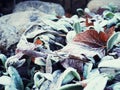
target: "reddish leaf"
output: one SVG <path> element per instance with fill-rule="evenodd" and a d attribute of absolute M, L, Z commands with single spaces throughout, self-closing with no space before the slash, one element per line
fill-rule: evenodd
<path fill-rule="evenodd" d="M 74 42 L 78 42 L 83 43 L 95 48 L 104 47 L 106 46 L 106 43 L 109 37 L 113 34 L 114 30 L 112 27 L 108 32 L 105 33 L 105 32 L 100 31 L 99 33 L 95 30 L 88 30 L 82 33 L 77 34 L 74 38 L 73 40 Z"/>
<path fill-rule="evenodd" d="M 114 32 L 115 30 L 115 26 L 111 27 L 110 29 L 106 29 L 105 32 L 107 34 L 108 38 L 109 39 Z"/>
<path fill-rule="evenodd" d="M 98 34 L 101 41 L 105 43 L 107 42 L 108 38 L 107 34 L 104 32 L 99 32 L 99 34 Z"/>
<path fill-rule="evenodd" d="M 93 26 L 95 24 L 92 22 L 88 22 L 88 17 L 86 15 L 86 27 Z"/>
<path fill-rule="evenodd" d="M 40 45 L 44 43 L 39 39 L 35 39 L 37 40 L 34 42 L 36 45 Z"/>

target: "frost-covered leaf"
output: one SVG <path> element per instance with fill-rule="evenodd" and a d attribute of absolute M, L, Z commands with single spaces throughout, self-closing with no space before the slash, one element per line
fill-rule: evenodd
<path fill-rule="evenodd" d="M 67 38 L 67 43 L 71 43 L 72 42 L 74 37 L 75 37 L 76 33 L 75 31 L 70 31 L 67 33 L 66 40 Z"/>
<path fill-rule="evenodd" d="M 67 57 L 62 60 L 60 60 L 61 63 L 63 67 L 68 68 L 68 67 L 72 67 L 76 69 L 78 69 L 76 70 L 80 73 L 83 73 L 83 66 L 85 62 L 93 61 L 94 63 L 94 61 L 89 58 L 93 58 L 95 56 L 99 56 L 97 57 L 102 58 L 105 54 L 103 49 L 99 48 L 100 49 L 96 48 L 93 48 L 87 45 L 79 43 L 71 43 L 67 45 L 60 51 L 66 53 L 67 55 L 65 56 Z M 59 51 L 58 54 L 59 56 Z"/>
<path fill-rule="evenodd" d="M 36 74 L 35 72 L 34 79 L 34 84 L 36 88 L 40 87 L 40 86 L 45 80 L 46 79 L 50 81 L 54 80 L 53 79 L 53 77 L 50 73 L 46 73 L 38 72 Z"/>
<path fill-rule="evenodd" d="M 115 49 L 114 47 L 111 54 L 116 55 L 119 57 L 120 57 L 120 45 L 118 43 L 118 45 Z"/>
<path fill-rule="evenodd" d="M 88 75 L 92 69 L 93 65 L 93 63 L 92 62 L 89 62 L 85 63 L 84 67 L 84 71 L 83 72 L 84 78 L 87 78 Z"/>
<path fill-rule="evenodd" d="M 51 81 L 47 80 L 45 80 L 42 85 L 41 84 L 40 90 L 50 90 L 49 87 L 51 83 Z M 52 90 L 53 90 L 53 89 L 52 88 Z"/>
<path fill-rule="evenodd" d="M 59 88 L 61 89 L 58 90 L 83 90 L 83 87 L 79 84 L 69 84 L 65 85 Z"/>
<path fill-rule="evenodd" d="M 23 55 L 23 53 L 19 53 L 15 55 L 8 58 L 5 63 L 5 67 L 6 69 L 10 66 L 20 67 L 21 66 L 25 63 L 26 60 L 24 59 L 19 60 Z"/>
<path fill-rule="evenodd" d="M 53 79 L 52 75 L 50 73 L 46 73 L 39 72 L 35 73 L 34 78 L 35 79 L 37 79 L 39 77 L 44 77 L 49 80 L 52 81 Z"/>
<path fill-rule="evenodd" d="M 62 50 L 61 48 L 61 52 L 63 52 L 69 55 L 71 55 L 79 57 L 80 58 L 70 58 L 73 59 L 85 59 L 82 61 L 86 60 L 84 61 L 89 61 L 84 58 L 84 54 L 86 57 L 95 57 L 93 56 L 98 55 L 100 58 L 104 56 L 104 50 L 102 49 L 97 48 L 93 48 L 85 44 L 84 44 L 77 42 L 73 42 L 69 44 L 67 44 Z"/>
<path fill-rule="evenodd" d="M 113 90 L 120 90 L 120 82 L 113 84 Z"/>
<path fill-rule="evenodd" d="M 78 15 L 80 16 L 84 15 L 84 13 L 83 9 L 79 8 L 77 10 Z"/>
<path fill-rule="evenodd" d="M 25 90 L 32 90 L 28 87 L 26 87 Z"/>
<path fill-rule="evenodd" d="M 34 63 L 41 66 L 45 66 L 45 60 L 44 62 L 43 58 L 39 57 L 36 57 Z"/>
<path fill-rule="evenodd" d="M 22 79 L 19 74 L 18 72 L 14 67 L 10 66 L 9 66 L 7 71 L 8 71 L 9 74 L 11 78 L 16 89 L 20 90 L 24 90 L 24 87 Z"/>
<path fill-rule="evenodd" d="M 19 90 L 15 88 L 17 87 L 11 86 L 5 86 L 5 90 Z"/>
<path fill-rule="evenodd" d="M 115 13 L 115 17 L 120 20 L 120 13 L 118 12 L 119 13 Z"/>
<path fill-rule="evenodd" d="M 113 60 L 115 58 L 112 56 L 106 56 L 102 58 L 101 61 Z"/>
<path fill-rule="evenodd" d="M 112 49 L 112 47 L 116 44 L 120 42 L 120 33 L 118 32 L 117 32 L 114 34 L 108 39 L 107 44 L 107 48 L 108 50 Z"/>
<path fill-rule="evenodd" d="M 113 68 L 117 70 L 120 69 L 120 64 L 119 66 L 120 62 L 120 58 L 116 59 L 108 60 L 110 59 L 103 61 L 101 61 L 98 66 L 98 68 L 106 67 L 107 68 Z"/>
<path fill-rule="evenodd" d="M 67 28 L 61 23 L 59 21 L 59 23 L 51 21 L 46 19 L 47 20 L 42 20 L 44 23 L 48 25 L 54 29 L 59 31 L 60 30 L 65 31 L 63 32 L 68 32 Z"/>
<path fill-rule="evenodd" d="M 104 90 L 105 87 L 107 83 L 108 77 L 101 75 L 98 76 L 94 78 L 94 79 L 90 81 L 84 89 L 85 90 Z M 101 83 L 100 84 L 100 82 L 101 82 Z"/>
<path fill-rule="evenodd" d="M 1 60 L 3 65 L 5 65 L 5 63 L 7 59 L 7 58 L 4 54 L 0 54 L 0 60 Z"/>
<path fill-rule="evenodd" d="M 111 85 L 106 88 L 108 90 L 120 90 L 120 82 L 117 82 Z"/>
<path fill-rule="evenodd" d="M 81 27 L 79 22 L 75 22 L 73 26 L 74 28 L 74 30 L 76 33 L 77 34 L 81 32 L 82 32 L 82 27 Z"/>
<path fill-rule="evenodd" d="M 58 88 L 62 85 L 66 84 L 70 82 L 75 78 L 78 80 L 80 80 L 81 79 L 77 71 L 73 68 L 70 68 L 70 67 L 66 69 L 61 75 L 58 80 L 57 84 Z"/>
<path fill-rule="evenodd" d="M 8 76 L 1 76 L 0 79 L 0 84 L 5 85 L 5 86 L 8 85 L 9 86 L 13 84 L 11 83 L 13 83 L 11 78 Z"/>
<path fill-rule="evenodd" d="M 107 19 L 112 19 L 114 16 L 115 15 L 111 12 L 107 11 L 103 13 L 103 17 Z"/>
<path fill-rule="evenodd" d="M 46 73 L 52 73 L 52 64 L 51 60 L 52 56 L 48 54 L 46 61 Z"/>

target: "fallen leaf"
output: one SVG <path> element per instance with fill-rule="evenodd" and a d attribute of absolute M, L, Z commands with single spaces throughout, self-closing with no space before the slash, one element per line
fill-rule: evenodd
<path fill-rule="evenodd" d="M 86 27 L 93 26 L 94 26 L 94 23 L 92 22 L 88 22 L 88 18 L 89 19 L 87 15 L 86 17 Z"/>
<path fill-rule="evenodd" d="M 77 69 L 77 70 L 79 73 L 80 74 L 84 73 L 83 72 L 83 67 L 85 62 L 89 62 L 90 61 L 89 58 L 91 57 L 92 58 L 96 55 L 101 58 L 105 55 L 104 50 L 100 48 L 93 48 L 89 46 L 84 44 L 85 45 L 78 43 L 80 44 L 76 43 L 71 43 L 67 44 L 59 53 L 58 51 L 58 55 L 60 52 L 64 52 L 64 53 L 68 54 L 68 58 L 67 56 L 65 60 L 65 57 L 64 59 L 60 61 L 63 67 L 65 68 L 72 67 L 76 69 Z"/>
<path fill-rule="evenodd" d="M 44 43 L 40 40 L 40 39 L 36 39 L 34 43 L 37 45 L 40 45 Z"/>
<path fill-rule="evenodd" d="M 74 37 L 73 41 L 76 42 L 83 43 L 88 45 L 94 48 L 106 47 L 106 45 L 107 41 L 112 34 L 113 34 L 114 30 L 113 28 L 110 28 L 110 30 L 106 32 L 104 32 L 100 31 L 99 33 L 95 30 L 87 30 L 84 32 L 78 34 Z"/>
<path fill-rule="evenodd" d="M 80 42 L 80 43 L 83 43 L 93 47 L 92 47 L 99 48 L 99 47 L 105 46 L 106 42 L 103 42 L 106 41 L 107 37 L 106 37 L 106 33 L 101 32 L 99 33 L 96 31 L 95 30 L 87 30 L 87 31 L 80 33 L 75 36 L 73 40 L 74 42 Z M 104 41 L 103 40 L 104 40 Z"/>
<path fill-rule="evenodd" d="M 110 27 L 112 28 L 106 29 L 105 30 L 104 32 L 107 34 L 107 40 L 112 36 L 115 30 L 115 26 Z"/>

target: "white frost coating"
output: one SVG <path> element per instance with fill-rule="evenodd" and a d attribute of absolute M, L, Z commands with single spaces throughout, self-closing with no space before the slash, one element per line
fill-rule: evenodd
<path fill-rule="evenodd" d="M 98 65 L 99 69 L 101 67 L 109 67 L 113 68 L 120 69 L 120 58 L 116 59 L 103 61 Z"/>
<path fill-rule="evenodd" d="M 100 75 L 96 77 L 87 84 L 87 86 L 82 90 L 104 90 L 105 87 L 108 79 L 109 78 L 102 75 Z"/>
<path fill-rule="evenodd" d="M 12 83 L 13 83 L 11 78 L 7 76 L 1 76 L 0 79 L 0 84 L 5 85 L 6 85 L 10 86 L 11 84 Z"/>
<path fill-rule="evenodd" d="M 18 42 L 21 36 L 24 32 L 26 29 L 27 25 L 31 24 L 32 22 L 30 18 L 31 17 L 36 17 L 36 22 L 37 20 L 40 21 L 40 17 L 41 18 L 45 19 L 44 18 L 50 19 L 48 18 L 53 17 L 53 15 L 49 15 L 41 12 L 35 11 L 26 11 L 24 12 L 20 12 L 7 15 L 0 17 L 0 47 L 2 46 L 6 47 L 7 50 L 11 45 L 12 45 Z"/>
<path fill-rule="evenodd" d="M 86 45 L 83 44 L 82 46 L 82 43 L 78 44 L 79 43 L 72 43 L 74 42 L 70 43 L 61 50 L 64 52 L 69 52 L 69 54 L 74 55 L 79 57 L 81 54 L 87 55 L 88 57 L 92 57 L 96 55 L 98 55 L 100 58 L 104 56 L 102 52 L 101 54 L 101 50 L 100 52 L 99 49 L 96 49 L 90 48 Z"/>
<path fill-rule="evenodd" d="M 32 11 L 30 10 L 34 11 L 37 10 L 45 13 L 50 14 L 61 16 L 62 16 L 66 13 L 65 12 L 62 6 L 59 4 L 52 3 L 40 1 L 25 1 L 23 2 L 19 2 L 21 3 L 17 4 L 14 10 L 14 12 L 27 11 Z"/>
<path fill-rule="evenodd" d="M 10 25 L 2 24 L 0 24 L 0 46 L 2 46 L 6 47 L 6 49 L 10 47 L 11 45 L 17 43 L 19 40 L 19 35 L 16 33 L 18 33 L 15 27 Z"/>

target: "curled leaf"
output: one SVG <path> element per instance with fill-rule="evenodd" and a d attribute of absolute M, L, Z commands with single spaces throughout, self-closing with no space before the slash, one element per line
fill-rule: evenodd
<path fill-rule="evenodd" d="M 77 10 L 78 15 L 80 16 L 84 15 L 84 13 L 83 9 L 79 8 Z"/>
<path fill-rule="evenodd" d="M 59 88 L 61 89 L 58 90 L 83 90 L 83 87 L 79 84 L 69 84 L 65 85 Z"/>
<path fill-rule="evenodd" d="M 79 22 L 75 22 L 77 23 L 74 23 L 74 29 L 76 33 L 77 34 L 83 31 L 82 30 L 82 29 Z"/>
<path fill-rule="evenodd" d="M 21 78 L 18 72 L 14 67 L 11 66 L 7 68 L 9 69 L 7 70 L 12 80 L 14 85 L 17 90 L 24 90 L 24 86 Z"/>
<path fill-rule="evenodd" d="M 113 13 L 109 11 L 105 11 L 103 14 L 103 17 L 107 19 L 111 19 L 115 16 L 114 15 Z"/>
<path fill-rule="evenodd" d="M 3 65 L 5 65 L 5 63 L 7 59 L 7 58 L 4 54 L 0 54 L 0 60 L 1 60 Z"/>
<path fill-rule="evenodd" d="M 0 84 L 2 85 L 6 85 L 4 86 L 8 85 L 8 86 L 12 85 L 12 79 L 8 76 L 1 76 L 0 79 Z"/>
<path fill-rule="evenodd" d="M 120 42 L 120 32 L 117 32 L 111 36 L 108 40 L 107 44 L 107 48 L 108 50 L 112 49 L 112 47 L 116 44 Z"/>
<path fill-rule="evenodd" d="M 45 80 L 46 79 L 50 81 L 54 80 L 53 79 L 53 76 L 51 74 L 47 73 L 37 72 L 36 74 L 35 72 L 34 79 L 34 84 L 37 89 Z"/>
<path fill-rule="evenodd" d="M 62 85 L 66 84 L 73 80 L 75 78 L 77 78 L 79 81 L 81 79 L 77 71 L 73 68 L 70 68 L 70 67 L 66 69 L 61 75 L 58 80 L 57 84 L 58 88 Z"/>

